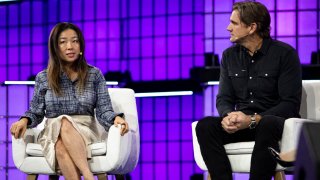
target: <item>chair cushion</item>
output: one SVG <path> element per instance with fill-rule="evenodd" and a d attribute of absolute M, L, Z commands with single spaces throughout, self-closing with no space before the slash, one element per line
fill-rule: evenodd
<path fill-rule="evenodd" d="M 96 156 L 105 155 L 106 153 L 107 148 L 106 147 L 106 143 L 104 142 L 99 142 L 101 143 L 96 143 L 89 145 L 89 146 L 91 150 L 92 156 Z"/>
<path fill-rule="evenodd" d="M 249 141 L 251 142 L 243 142 L 233 143 L 227 144 L 224 146 L 226 150 L 226 152 L 228 155 L 232 155 L 247 154 L 251 154 L 253 150 L 254 144 L 255 144 L 254 141 Z"/>
<path fill-rule="evenodd" d="M 28 143 L 26 149 L 26 153 L 31 156 L 42 157 L 43 157 L 43 155 L 42 148 L 40 144 L 32 143 Z"/>
<path fill-rule="evenodd" d="M 26 149 L 26 153 L 30 156 L 43 157 L 44 155 L 43 156 L 42 148 L 40 144 L 32 143 L 28 143 Z M 89 147 L 91 150 L 92 156 L 97 156 L 106 154 L 106 143 L 104 142 L 99 142 L 101 143 L 96 143 L 89 145 Z"/>

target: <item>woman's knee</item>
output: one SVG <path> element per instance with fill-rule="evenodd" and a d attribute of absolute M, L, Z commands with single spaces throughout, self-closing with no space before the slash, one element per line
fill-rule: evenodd
<path fill-rule="evenodd" d="M 63 132 L 68 132 L 68 130 L 72 127 L 73 127 L 71 123 L 67 118 L 63 117 L 61 120 L 61 127 L 60 131 Z"/>

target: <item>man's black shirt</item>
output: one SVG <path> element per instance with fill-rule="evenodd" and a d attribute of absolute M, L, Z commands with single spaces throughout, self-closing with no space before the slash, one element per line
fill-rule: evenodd
<path fill-rule="evenodd" d="M 252 114 L 257 113 L 261 115 L 274 115 L 286 118 L 293 117 L 299 117 L 299 110 L 301 101 L 302 85 L 300 60 L 294 48 L 282 42 L 270 39 L 264 39 L 261 48 L 255 52 L 253 56 L 250 56 L 247 49 L 242 46 L 237 44 L 225 50 L 223 54 L 220 71 L 219 90 L 217 97 L 217 106 L 220 116 L 225 117 L 229 112 L 236 111 L 241 111 L 247 114 Z"/>

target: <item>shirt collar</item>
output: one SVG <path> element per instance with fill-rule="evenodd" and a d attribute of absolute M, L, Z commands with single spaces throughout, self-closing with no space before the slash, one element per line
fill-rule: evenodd
<path fill-rule="evenodd" d="M 72 81 L 63 70 L 62 72 L 61 70 L 60 77 L 62 80 L 67 80 L 72 82 L 73 83 L 77 82 L 78 81 L 78 77 L 74 80 Z"/>
<path fill-rule="evenodd" d="M 266 53 L 267 55 L 267 52 L 272 41 L 272 39 L 270 38 L 266 38 L 264 39 L 263 40 L 262 45 L 260 49 L 256 51 L 258 52 L 256 53 L 261 53 L 265 55 Z M 243 46 L 240 45 L 241 50 L 247 52 L 248 52 L 248 49 Z"/>
<path fill-rule="evenodd" d="M 264 41 L 263 42 L 261 47 L 258 51 L 265 55 L 265 53 L 266 55 L 269 48 L 272 41 L 272 39 L 270 38 L 266 38 L 262 40 Z"/>
<path fill-rule="evenodd" d="M 68 78 L 65 72 L 63 71 L 60 72 L 60 77 L 66 79 Z"/>

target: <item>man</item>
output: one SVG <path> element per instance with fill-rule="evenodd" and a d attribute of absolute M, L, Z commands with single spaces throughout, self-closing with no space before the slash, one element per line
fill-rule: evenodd
<path fill-rule="evenodd" d="M 233 9 L 227 29 L 230 33 L 230 41 L 236 44 L 224 51 L 221 66 L 219 90 L 217 97 L 217 108 L 221 118 L 207 117 L 198 122 L 196 130 L 201 152 L 212 179 L 222 180 L 227 179 L 232 179 L 232 172 L 229 160 L 223 145 L 229 143 L 243 141 L 255 141 L 251 162 L 250 177 L 251 180 L 258 180 L 271 179 L 274 173 L 276 163 L 272 158 L 267 149 L 269 147 L 279 150 L 278 142 L 281 138 L 285 119 L 292 117 L 299 117 L 302 86 L 300 60 L 295 50 L 290 46 L 282 42 L 277 41 L 270 39 L 270 14 L 264 5 L 258 2 L 238 2 L 233 5 Z"/>

